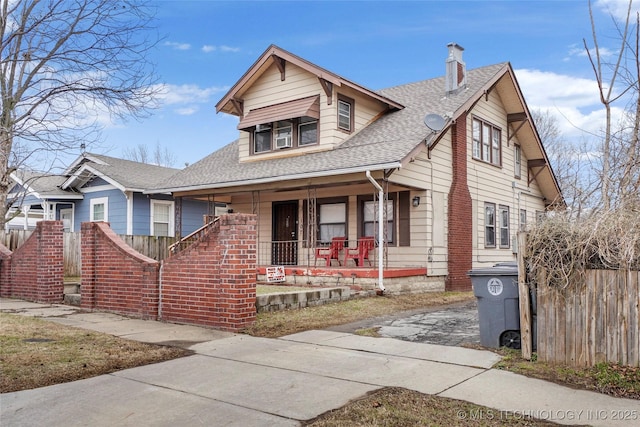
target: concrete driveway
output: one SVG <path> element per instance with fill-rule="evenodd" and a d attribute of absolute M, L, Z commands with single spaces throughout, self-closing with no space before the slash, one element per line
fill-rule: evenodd
<path fill-rule="evenodd" d="M 475 300 L 468 302 L 453 304 L 442 307 L 425 308 L 388 316 L 380 317 L 338 326 L 329 329 L 335 331 L 352 333 L 359 329 L 376 328 L 379 335 L 390 338 L 400 339 L 405 341 L 452 346 L 480 345 L 480 338 L 477 305 Z"/>

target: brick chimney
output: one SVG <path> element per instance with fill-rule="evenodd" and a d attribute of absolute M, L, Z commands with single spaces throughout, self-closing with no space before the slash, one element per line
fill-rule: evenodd
<path fill-rule="evenodd" d="M 447 45 L 449 52 L 446 62 L 445 89 L 447 94 L 454 94 L 461 90 L 466 88 L 466 66 L 462 59 L 462 53 L 465 49 L 455 43 L 450 43 Z"/>

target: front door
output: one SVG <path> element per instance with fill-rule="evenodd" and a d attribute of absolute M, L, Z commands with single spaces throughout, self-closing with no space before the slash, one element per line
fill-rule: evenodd
<path fill-rule="evenodd" d="M 288 202 L 278 202 L 273 204 L 272 213 L 273 222 L 272 251 L 272 264 L 277 265 L 297 265 L 297 240 L 298 218 L 298 201 L 290 201 Z"/>

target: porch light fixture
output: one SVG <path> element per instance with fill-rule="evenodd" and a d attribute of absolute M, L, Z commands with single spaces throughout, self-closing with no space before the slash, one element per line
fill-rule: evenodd
<path fill-rule="evenodd" d="M 419 196 L 415 196 L 412 200 L 413 207 L 418 207 L 420 203 L 420 198 Z"/>

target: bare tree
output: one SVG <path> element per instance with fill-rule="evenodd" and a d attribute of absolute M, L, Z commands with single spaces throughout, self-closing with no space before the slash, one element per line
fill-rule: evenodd
<path fill-rule="evenodd" d="M 159 143 L 156 143 L 154 150 L 151 154 L 147 145 L 139 144 L 137 146 L 127 147 L 123 150 L 123 157 L 126 159 L 143 163 L 152 164 L 167 167 L 173 167 L 177 161 L 176 155 L 172 153 L 165 147 L 161 147 Z"/>
<path fill-rule="evenodd" d="M 625 70 L 624 66 L 629 50 L 628 38 L 632 5 L 632 0 L 629 0 L 626 18 L 622 28 L 618 27 L 619 36 L 621 45 L 614 63 L 604 63 L 599 44 L 592 9 L 591 1 L 589 1 L 589 7 L 594 47 L 592 53 L 585 39 L 583 43 L 594 73 L 599 89 L 600 100 L 605 108 L 606 118 L 602 147 L 601 168 L 601 197 L 604 209 L 609 210 L 612 205 L 612 171 L 617 171 L 623 165 L 619 164 L 612 168 L 612 161 L 614 152 L 612 148 L 613 129 L 612 116 L 612 104 L 637 87 L 637 82 L 619 87 L 618 81 Z M 638 59 L 636 48 L 635 54 L 636 68 Z"/>
<path fill-rule="evenodd" d="M 621 197 L 623 203 L 634 203 L 640 205 L 640 13 L 636 13 L 635 30 L 635 39 L 631 42 L 627 43 L 627 49 L 630 54 L 631 61 L 629 61 L 631 65 L 624 68 L 623 79 L 633 92 L 632 100 L 628 105 L 625 124 L 628 125 L 624 129 L 622 141 L 627 141 L 626 147 L 622 144 L 624 156 L 620 169 L 620 179 L 619 177 Z"/>
<path fill-rule="evenodd" d="M 153 65 L 148 59 L 147 53 L 158 42 L 153 26 L 154 10 L 145 3 L 127 0 L 20 0 L 0 0 L 0 35 L 0 94 L 2 101 L 0 116 L 0 229 L 4 223 L 9 202 L 7 198 L 11 171 L 34 164 L 52 164 L 60 153 L 79 151 L 80 145 L 95 142 L 104 123 L 115 118 L 142 117 L 152 108 L 158 89 Z"/>
<path fill-rule="evenodd" d="M 573 217 L 578 217 L 594 207 L 594 196 L 600 188 L 599 174 L 594 174 L 595 166 L 592 161 L 591 148 L 587 142 L 580 142 L 570 141 L 564 138 L 559 129 L 557 119 L 549 110 L 539 110 L 535 109 L 531 111 L 533 120 L 559 184 L 568 209 Z"/>

